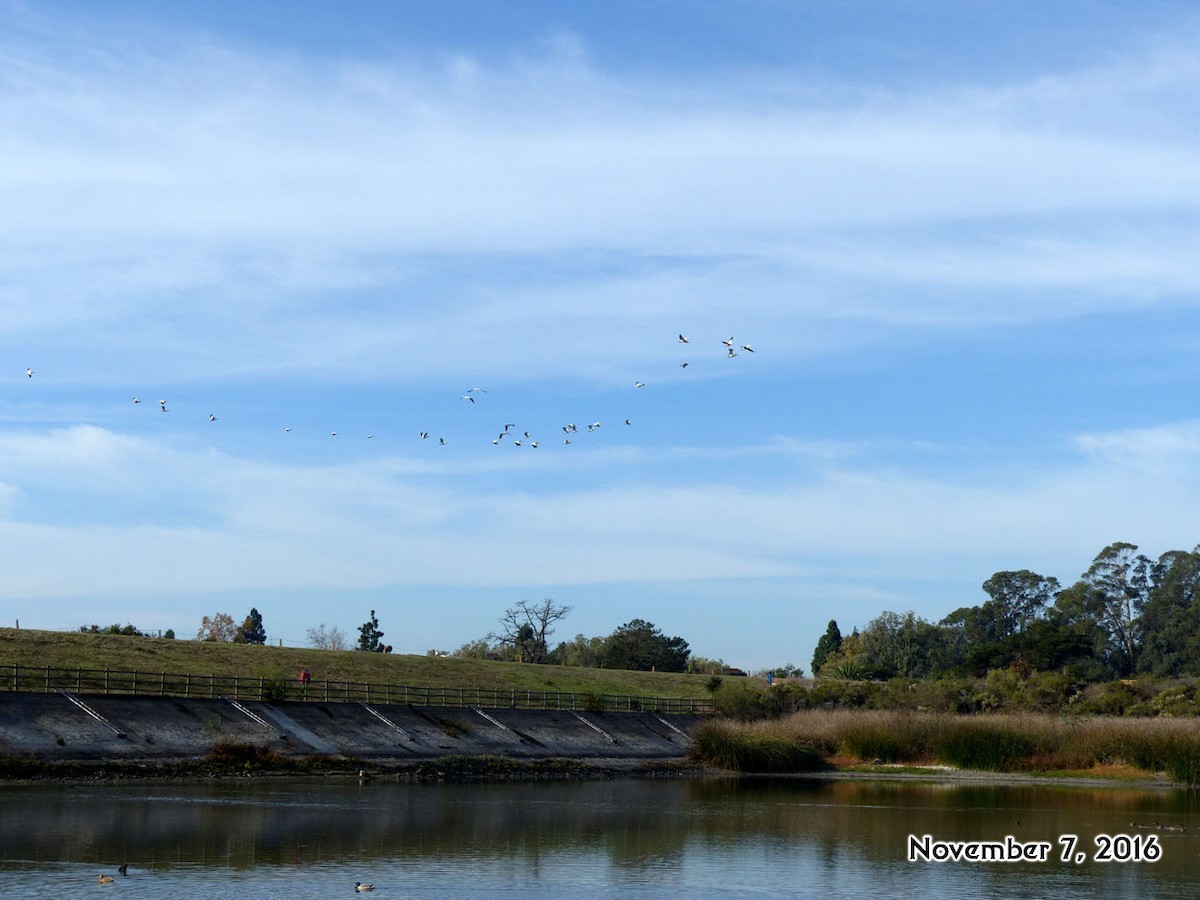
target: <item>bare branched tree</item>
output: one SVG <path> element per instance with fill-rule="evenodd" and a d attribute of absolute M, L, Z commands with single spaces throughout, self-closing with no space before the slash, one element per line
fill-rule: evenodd
<path fill-rule="evenodd" d="M 513 646 L 517 661 L 537 663 L 544 662 L 548 655 L 547 639 L 553 634 L 553 624 L 562 619 L 571 611 L 572 607 L 558 604 L 548 598 L 539 603 L 522 601 L 506 611 L 501 621 L 504 632 L 496 637 L 501 643 Z"/>
<path fill-rule="evenodd" d="M 307 640 L 312 647 L 323 650 L 346 650 L 346 635 L 336 626 L 327 629 L 325 623 L 321 623 L 319 628 L 307 628 Z"/>

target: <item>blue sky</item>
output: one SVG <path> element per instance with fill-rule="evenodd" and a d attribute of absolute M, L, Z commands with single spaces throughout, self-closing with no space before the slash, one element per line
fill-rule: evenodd
<path fill-rule="evenodd" d="M 261 610 L 270 641 L 303 646 L 307 629 L 325 622 L 354 635 L 373 607 L 398 652 L 453 649 L 494 629 L 507 606 L 546 597 L 574 607 L 555 637 L 604 634 L 637 616 L 739 667 L 807 663 L 830 617 L 846 631 L 889 609 L 934 619 L 984 599 L 980 586 L 994 571 L 1028 568 L 1071 584 L 1107 543 L 1130 540 L 1151 556 L 1200 543 L 1198 305 L 1200 20 L 1189 4 L 780 2 L 438 3 L 22 3 L 0 0 L 0 598 L 0 622 L 54 630 L 117 622 L 193 635 L 203 615 Z"/>

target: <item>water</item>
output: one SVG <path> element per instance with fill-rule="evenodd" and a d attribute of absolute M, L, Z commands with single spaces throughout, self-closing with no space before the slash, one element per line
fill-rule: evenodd
<path fill-rule="evenodd" d="M 1168 898 L 1194 897 L 1200 874 L 1200 798 L 1190 792 L 801 780 L 783 778 L 462 785 L 342 784 L 254 779 L 243 783 L 133 786 L 41 786 L 0 789 L 0 892 L 11 897 L 85 896 L 235 898 L 320 898 L 352 895 L 355 881 L 375 883 L 374 897 L 662 898 L 667 897 L 921 897 Z M 1045 841 L 1052 844 L 1047 862 L 909 862 L 907 836 L 927 834 L 939 841 Z M 1157 862 L 1096 862 L 1096 834 L 1125 834 L 1162 851 Z M 1077 834 L 1086 863 L 1061 862 L 1058 837 Z M 100 871 L 117 876 L 114 885 L 98 885 Z M 127 862 L 128 877 L 115 872 Z"/>

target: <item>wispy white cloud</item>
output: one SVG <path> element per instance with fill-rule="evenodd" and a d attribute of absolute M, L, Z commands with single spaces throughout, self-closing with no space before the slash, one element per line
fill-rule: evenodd
<path fill-rule="evenodd" d="M 10 328 L 32 332 L 71 321 L 192 355 L 181 336 L 197 323 L 229 350 L 210 355 L 268 367 L 320 366 L 319 357 L 378 359 L 370 335 L 413 331 L 420 369 L 439 361 L 418 349 L 456 331 L 471 342 L 472 322 L 486 330 L 466 350 L 495 364 L 495 326 L 533 344 L 532 312 L 556 308 L 537 327 L 556 336 L 587 320 L 603 340 L 642 317 L 669 316 L 682 301 L 724 310 L 752 295 L 794 324 L 847 315 L 882 322 L 990 322 L 1105 309 L 1195 281 L 1188 246 L 1200 170 L 1179 110 L 1189 103 L 1191 33 L 1107 66 L 1035 81 L 924 94 L 857 96 L 836 109 L 807 99 L 821 92 L 742 80 L 726 84 L 629 83 L 591 63 L 575 39 L 546 56 L 500 68 L 459 57 L 364 64 L 255 54 L 207 40 L 126 43 L 114 35 L 76 34 L 69 51 L 11 39 L 0 59 L 0 78 L 12 87 L 0 103 L 6 203 L 0 222 L 10 289 L 0 299 Z M 654 262 L 625 272 L 573 274 L 548 287 L 532 273 L 474 288 L 461 283 L 431 299 L 418 274 L 430 261 L 483 253 L 501 269 L 539 268 L 539 257 L 597 251 Z M 904 300 L 870 289 L 877 283 L 937 290 L 980 289 L 975 298 Z M 341 304 L 362 291 L 410 297 L 368 314 L 341 315 Z M 700 280 L 681 261 L 743 256 Z M 1145 229 L 1136 220 L 1149 212 L 1185 215 L 1183 227 Z M 780 296 L 781 271 L 812 298 L 801 302 Z M 1032 298 L 1019 305 L 990 293 L 1018 286 Z M 640 314 L 612 305 L 636 297 Z M 317 336 L 334 354 L 312 353 Z M 1171 126 L 1129 128 L 1167 118 Z"/>
<path fill-rule="evenodd" d="M 564 486 L 535 492 L 453 476 L 417 474 L 403 461 L 338 465 L 270 465 L 211 452 L 181 452 L 91 429 L 55 432 L 25 445 L 5 490 L 9 500 L 2 530 L 13 561 L 2 592 L 8 599 L 86 594 L 98 584 L 133 594 L 300 588 L 368 589 L 388 585 L 583 585 L 781 578 L 839 582 L 844 590 L 872 591 L 879 580 L 941 576 L 980 580 L 1002 568 L 1073 564 L 1077 569 L 1046 571 L 1069 582 L 1107 542 L 1129 538 L 1159 552 L 1187 542 L 1200 492 L 1200 479 L 1181 473 L 1180 463 L 1194 460 L 1200 443 L 1194 422 L 1174 429 L 1079 439 L 1088 455 L 1075 462 L 1023 470 L 997 469 L 970 483 L 952 475 L 940 478 L 839 458 L 767 486 L 736 478 L 673 486 L 650 482 L 581 489 Z M 195 524 L 172 524 L 162 508 L 134 509 L 127 525 L 107 523 L 88 513 L 93 503 L 120 507 L 119 494 L 138 482 L 163 496 L 163 507 L 180 504 L 210 511 Z M 36 518 L 16 514 L 12 496 L 48 492 L 59 477 L 76 477 L 82 465 L 92 476 L 71 485 L 73 505 Z M 1128 473 L 1131 452 L 1139 464 L 1135 478 Z M 35 455 L 44 466 L 32 471 Z"/>

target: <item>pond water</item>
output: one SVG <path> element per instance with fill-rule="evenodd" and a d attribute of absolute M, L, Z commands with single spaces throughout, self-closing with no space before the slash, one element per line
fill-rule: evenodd
<path fill-rule="evenodd" d="M 361 785 L 258 779 L 222 784 L 123 786 L 60 785 L 0 788 L 0 892 L 12 897 L 85 896 L 321 899 L 353 894 L 355 881 L 374 883 L 376 897 L 836 897 L 903 897 L 1192 898 L 1200 877 L 1200 799 L 1195 792 L 770 778 L 693 780 L 416 785 L 376 781 Z M 1045 856 L 1045 861 L 969 861 L 961 855 L 983 851 L 975 841 L 999 845 L 1001 852 Z M 909 861 L 915 852 L 946 861 Z M 113 884 L 98 884 L 100 872 L 116 876 Z M 1108 863 L 1096 859 L 1107 848 L 1114 858 Z"/>

